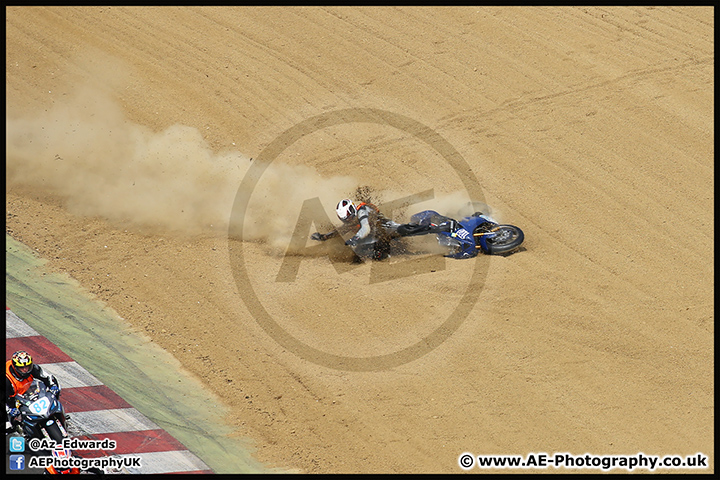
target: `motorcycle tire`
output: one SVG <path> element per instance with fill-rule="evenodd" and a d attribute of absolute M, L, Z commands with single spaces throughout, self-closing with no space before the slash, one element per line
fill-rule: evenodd
<path fill-rule="evenodd" d="M 57 418 L 52 424 L 46 424 L 44 428 L 45 428 L 48 434 L 57 444 L 62 443 L 63 439 L 66 437 L 58 424 Z"/>
<path fill-rule="evenodd" d="M 485 240 L 487 248 L 483 248 L 483 251 L 488 254 L 502 254 L 509 253 L 520 247 L 524 240 L 524 234 L 521 229 L 513 225 L 498 225 L 492 228 L 493 233 L 500 231 L 501 233 Z M 482 247 L 478 239 L 477 244 Z"/>

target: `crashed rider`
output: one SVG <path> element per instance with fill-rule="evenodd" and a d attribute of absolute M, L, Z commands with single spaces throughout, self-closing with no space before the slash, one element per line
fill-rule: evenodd
<path fill-rule="evenodd" d="M 16 408 L 15 395 L 25 393 L 35 377 L 40 380 L 59 397 L 60 392 L 60 388 L 56 378 L 51 374 L 46 374 L 40 366 L 34 363 L 29 353 L 21 350 L 14 353 L 11 359 L 6 362 L 6 385 L 5 389 L 6 403 L 6 430 L 13 427 L 18 420 L 20 415 L 20 411 Z"/>
<path fill-rule="evenodd" d="M 338 217 L 343 223 L 340 227 L 325 234 L 313 233 L 310 238 L 317 241 L 324 241 L 338 235 L 342 236 L 354 231 L 354 235 L 344 243 L 353 248 L 359 256 L 369 256 L 375 260 L 381 260 L 387 258 L 389 254 L 391 240 L 398 237 L 397 228 L 400 224 L 386 218 L 375 205 L 364 202 L 356 204 L 351 199 L 343 199 L 337 204 L 336 211 Z M 372 251 L 365 251 L 372 248 Z"/>

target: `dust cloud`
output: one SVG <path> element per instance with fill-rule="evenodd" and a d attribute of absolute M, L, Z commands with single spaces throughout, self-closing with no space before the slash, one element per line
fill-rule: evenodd
<path fill-rule="evenodd" d="M 6 119 L 7 188 L 20 187 L 59 197 L 72 214 L 88 217 L 101 217 L 122 227 L 167 235 L 227 235 L 232 228 L 232 208 L 241 183 L 253 160 L 239 151 L 214 152 L 196 127 L 173 125 L 158 132 L 129 120 L 109 91 L 86 84 L 74 94 L 38 115 Z M 314 228 L 327 229 L 338 223 L 334 211 L 338 199 L 349 197 L 357 201 L 370 201 L 378 205 L 403 197 L 409 193 L 374 191 L 369 198 L 352 198 L 363 191 L 357 180 L 348 176 L 324 177 L 311 166 L 290 165 L 277 160 L 265 168 L 261 178 L 254 187 L 244 217 L 242 240 L 265 243 L 271 252 L 281 253 L 286 251 L 305 200 L 319 197 L 329 221 Z M 432 196 L 427 200 L 393 212 L 393 220 L 409 221 L 409 215 L 424 209 L 431 209 L 456 218 L 476 210 L 471 206 L 463 213 L 457 208 L 470 205 L 467 196 L 459 192 Z"/>
<path fill-rule="evenodd" d="M 408 211 L 411 215 L 424 210 L 433 210 L 443 215 L 456 219 L 471 215 L 476 212 L 481 212 L 487 215 L 492 215 L 496 214 L 490 206 L 480 199 L 471 199 L 465 191 L 454 191 L 448 193 L 438 194 L 431 199 L 415 204 Z"/>
<path fill-rule="evenodd" d="M 196 127 L 172 125 L 159 132 L 129 121 L 119 105 L 108 92 L 86 85 L 80 94 L 69 96 L 65 102 L 55 104 L 40 115 L 6 119 L 7 188 L 20 187 L 61 198 L 68 210 L 75 215 L 102 218 L 124 227 L 165 234 L 200 235 L 227 234 L 232 207 L 239 187 L 252 161 L 248 156 L 236 151 L 218 153 L 213 151 Z M 243 240 L 277 242 L 290 236 L 303 199 L 317 196 L 317 192 L 324 192 L 328 199 L 342 197 L 355 184 L 351 178 L 324 178 L 312 168 L 274 162 L 266 170 L 252 196 L 260 199 L 246 215 Z"/>

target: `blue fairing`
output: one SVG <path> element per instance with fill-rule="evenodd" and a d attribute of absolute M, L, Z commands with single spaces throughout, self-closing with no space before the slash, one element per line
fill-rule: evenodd
<path fill-rule="evenodd" d="M 447 237 L 446 241 L 441 243 L 453 248 L 453 252 L 444 256 L 458 259 L 471 258 L 476 256 L 478 252 L 474 238 L 472 233 L 480 224 L 495 221 L 483 215 L 462 218 L 459 222 L 461 228 L 459 228 L 452 232 L 437 232 L 440 241 L 440 236 Z M 439 225 L 444 222 L 452 221 L 451 217 L 444 216 L 433 210 L 427 210 L 414 214 L 411 218 L 411 222 L 421 225 Z"/>
<path fill-rule="evenodd" d="M 478 215 L 480 216 L 465 217 L 461 219 L 459 223 L 465 228 L 469 231 L 472 232 L 479 226 L 484 223 L 490 222 L 491 223 L 496 223 L 494 220 L 484 215 Z"/>
<path fill-rule="evenodd" d="M 441 232 L 437 234 L 449 237 L 458 242 L 459 248 L 453 251 L 453 252 L 444 256 L 459 259 L 471 258 L 477 255 L 478 250 L 477 250 L 474 238 L 471 232 L 464 228 L 461 228 L 452 233 L 448 232 Z"/>

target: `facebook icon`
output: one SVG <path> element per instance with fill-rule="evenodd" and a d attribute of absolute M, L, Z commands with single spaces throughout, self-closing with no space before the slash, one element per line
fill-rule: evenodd
<path fill-rule="evenodd" d="M 24 455 L 10 455 L 9 459 L 10 461 L 10 465 L 9 466 L 11 470 L 24 470 L 25 466 L 25 459 Z"/>

